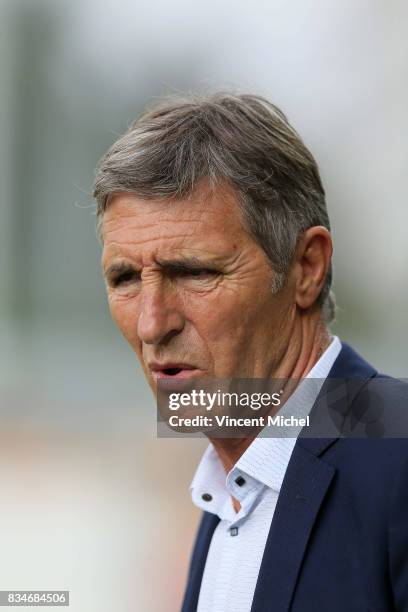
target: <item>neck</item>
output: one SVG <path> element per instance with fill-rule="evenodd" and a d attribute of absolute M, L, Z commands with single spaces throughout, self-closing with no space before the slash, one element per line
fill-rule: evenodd
<path fill-rule="evenodd" d="M 286 346 L 281 359 L 274 369 L 271 378 L 288 379 L 301 379 L 306 377 L 309 372 L 319 359 L 330 343 L 330 335 L 319 311 L 310 315 L 300 318 L 294 327 L 293 332 Z M 217 438 L 209 438 L 218 454 L 227 474 L 252 442 L 254 437 L 229 439 Z"/>

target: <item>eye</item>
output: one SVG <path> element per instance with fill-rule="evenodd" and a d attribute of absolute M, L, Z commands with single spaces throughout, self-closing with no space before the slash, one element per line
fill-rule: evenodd
<path fill-rule="evenodd" d="M 186 271 L 184 275 L 196 277 L 201 277 L 208 276 L 214 274 L 214 271 L 209 269 L 193 269 L 188 271 Z"/>
<path fill-rule="evenodd" d="M 141 276 L 140 272 L 134 271 L 129 270 L 129 271 L 124 272 L 111 279 L 111 283 L 113 287 L 124 286 L 133 282 L 136 282 L 140 280 Z"/>
<path fill-rule="evenodd" d="M 199 279 L 203 279 L 211 277 L 217 274 L 215 270 L 208 269 L 204 268 L 200 269 L 193 268 L 191 269 L 182 269 L 177 272 L 177 276 L 180 276 L 182 278 L 187 278 L 191 277 Z"/>

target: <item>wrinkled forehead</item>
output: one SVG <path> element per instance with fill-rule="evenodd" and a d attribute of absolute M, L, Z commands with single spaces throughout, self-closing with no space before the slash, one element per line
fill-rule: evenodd
<path fill-rule="evenodd" d="M 222 182 L 211 188 L 207 180 L 201 180 L 193 192 L 184 197 L 153 197 L 145 197 L 132 192 L 115 192 L 108 195 L 105 201 L 104 210 L 99 218 L 99 222 L 102 232 L 106 223 L 119 216 L 125 219 L 138 212 L 135 208 L 139 209 L 141 214 L 158 211 L 171 213 L 175 211 L 184 217 L 201 215 L 202 217 L 214 215 L 232 215 L 241 218 L 241 209 L 237 192 L 227 182 Z"/>
<path fill-rule="evenodd" d="M 186 199 L 145 199 L 131 193 L 120 192 L 111 196 L 101 221 L 101 234 L 105 254 L 110 256 L 125 250 L 158 248 L 172 250 L 214 251 L 214 254 L 225 252 L 236 247 L 236 243 L 248 236 L 242 221 L 242 217 L 235 193 L 225 188 L 210 190 L 206 189 L 198 190 Z"/>

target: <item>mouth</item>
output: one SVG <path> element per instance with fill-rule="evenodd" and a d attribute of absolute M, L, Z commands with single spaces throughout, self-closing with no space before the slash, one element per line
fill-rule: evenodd
<path fill-rule="evenodd" d="M 165 364 L 161 366 L 155 364 L 149 366 L 154 380 L 169 379 L 169 380 L 186 379 L 196 377 L 200 370 L 191 365 L 183 364 Z"/>

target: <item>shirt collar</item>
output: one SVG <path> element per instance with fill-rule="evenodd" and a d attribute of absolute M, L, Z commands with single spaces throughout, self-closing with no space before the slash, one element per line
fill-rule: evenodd
<path fill-rule="evenodd" d="M 279 492 L 281 488 L 288 464 L 296 441 L 296 437 L 264 437 L 260 434 L 245 451 L 227 475 L 215 449 L 210 442 L 199 464 L 190 487 L 193 503 L 201 509 L 216 514 L 222 519 L 232 519 L 236 516 L 232 505 L 231 494 L 240 501 L 242 509 L 239 515 L 248 513 L 256 498 L 265 486 Z M 335 335 L 329 346 L 305 378 L 317 380 L 315 385 L 300 385 L 286 403 L 280 412 L 302 417 L 308 415 L 320 389 L 341 349 L 341 342 Z M 240 486 L 236 482 L 241 477 L 245 480 L 245 484 Z"/>

